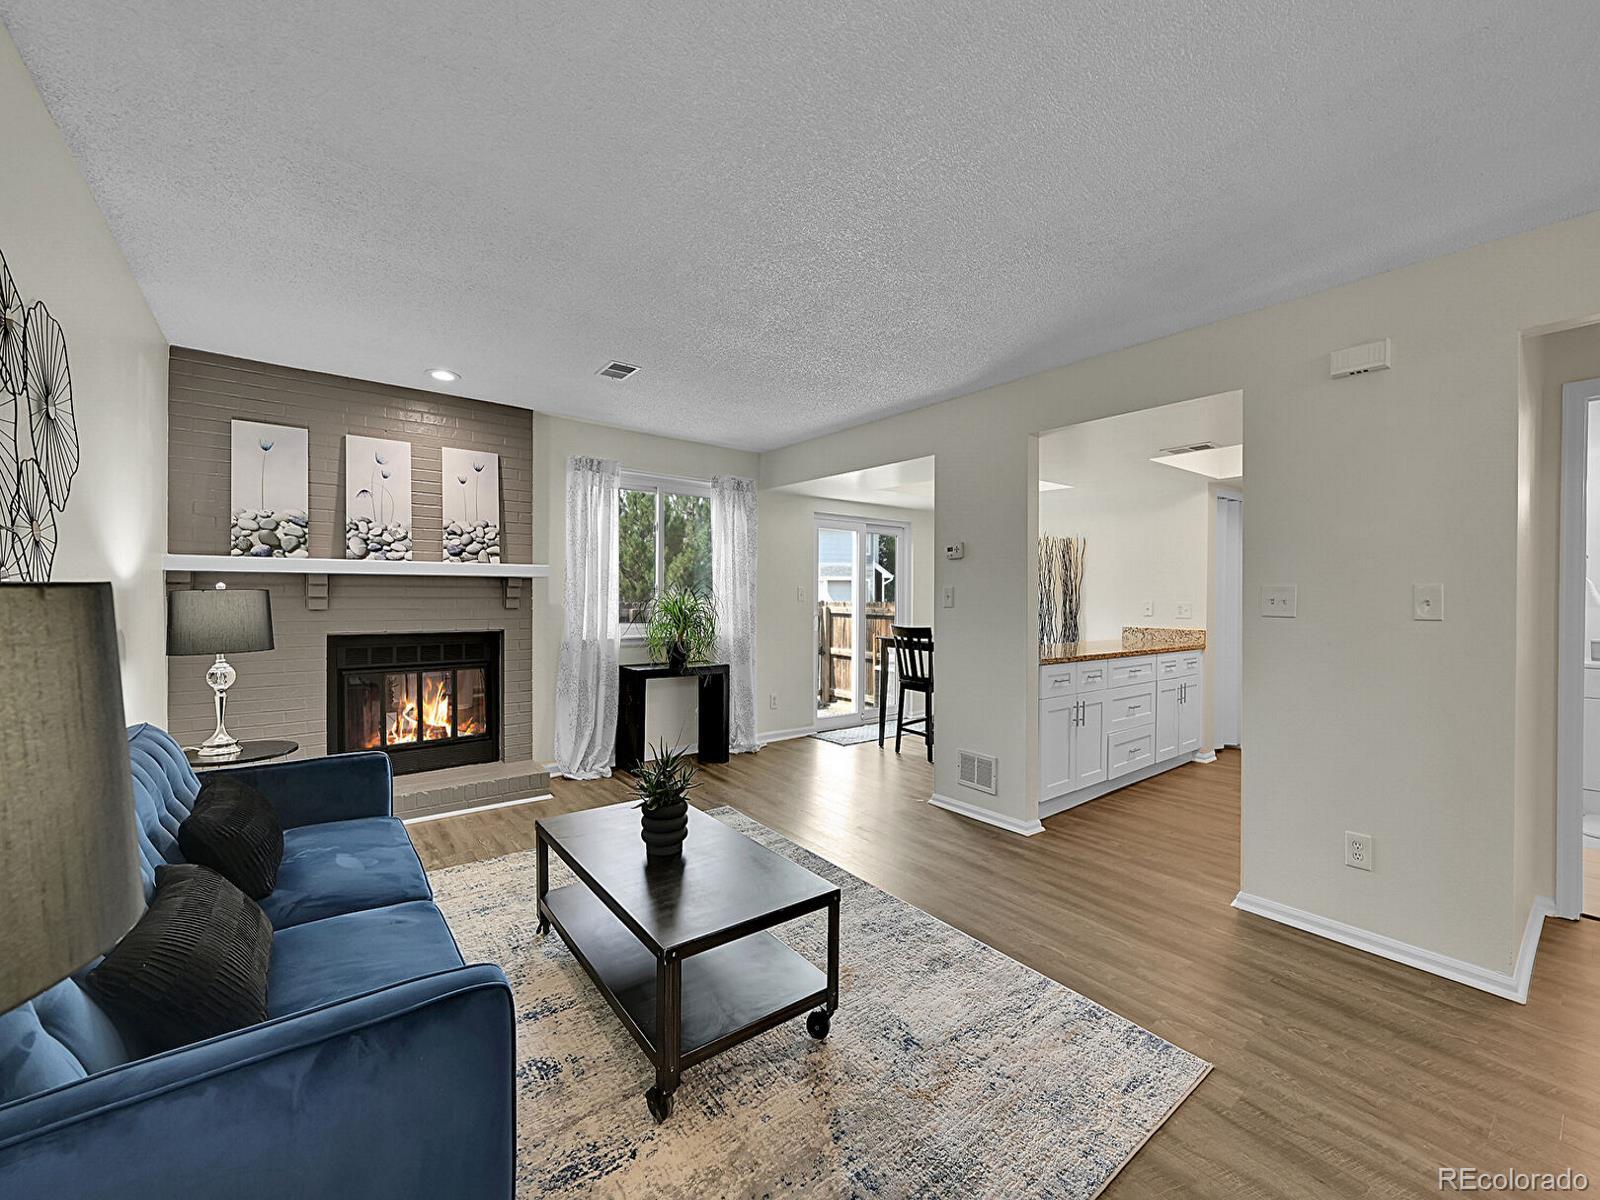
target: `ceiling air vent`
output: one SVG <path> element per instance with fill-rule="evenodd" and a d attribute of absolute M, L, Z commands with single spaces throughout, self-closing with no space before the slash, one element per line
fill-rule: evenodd
<path fill-rule="evenodd" d="M 1186 454 L 1206 450 L 1218 449 L 1216 442 L 1206 441 L 1165 448 L 1161 450 L 1157 454 L 1165 456 Z"/>
<path fill-rule="evenodd" d="M 968 750 L 959 750 L 958 755 L 958 780 L 961 785 L 993 795 L 997 793 L 996 777 L 997 773 L 997 761 L 995 757 Z"/>
<path fill-rule="evenodd" d="M 640 369 L 636 366 L 614 361 L 597 371 L 599 375 L 607 378 L 620 380 L 629 378 Z"/>

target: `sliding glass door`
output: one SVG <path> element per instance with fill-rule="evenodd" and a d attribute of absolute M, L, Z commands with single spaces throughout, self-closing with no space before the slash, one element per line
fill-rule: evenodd
<path fill-rule="evenodd" d="M 815 678 L 818 728 L 830 728 L 877 720 L 878 704 L 894 699 L 892 660 L 890 665 L 890 686 L 879 696 L 879 638 L 889 636 L 893 625 L 906 622 L 900 605 L 909 603 L 910 531 L 900 525 L 818 515 L 816 522 Z"/>

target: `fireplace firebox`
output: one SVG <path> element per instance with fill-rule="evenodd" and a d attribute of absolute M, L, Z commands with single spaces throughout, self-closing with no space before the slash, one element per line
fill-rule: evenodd
<path fill-rule="evenodd" d="M 328 727 L 332 751 L 383 750 L 390 756 L 393 772 L 402 774 L 499 760 L 500 748 L 501 635 L 497 632 L 337 635 L 328 637 Z"/>

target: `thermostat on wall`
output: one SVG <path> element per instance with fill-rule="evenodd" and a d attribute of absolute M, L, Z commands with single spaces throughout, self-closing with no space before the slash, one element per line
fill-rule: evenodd
<path fill-rule="evenodd" d="M 944 554 L 947 560 L 958 560 L 964 558 L 964 542 L 958 542 L 947 544 L 944 550 Z"/>

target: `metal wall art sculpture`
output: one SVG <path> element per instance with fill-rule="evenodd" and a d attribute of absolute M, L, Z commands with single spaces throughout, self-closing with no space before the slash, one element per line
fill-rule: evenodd
<path fill-rule="evenodd" d="M 0 581 L 47 582 L 51 576 L 57 545 L 56 513 L 64 509 L 80 459 L 65 333 L 41 300 L 28 305 L 17 288 L 4 256 L 0 253 Z"/>

